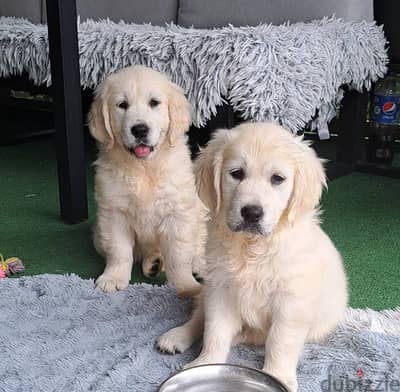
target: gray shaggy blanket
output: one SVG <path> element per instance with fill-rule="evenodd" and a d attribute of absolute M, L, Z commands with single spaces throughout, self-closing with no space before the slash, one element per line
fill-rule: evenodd
<path fill-rule="evenodd" d="M 226 99 L 244 119 L 260 121 L 273 120 L 293 131 L 300 130 L 313 119 L 316 126 L 323 130 L 328 122 L 335 114 L 335 108 L 342 98 L 344 85 L 359 90 L 370 87 L 372 82 L 384 75 L 388 59 L 385 47 L 386 41 L 381 27 L 369 22 L 353 23 L 334 18 L 327 18 L 309 23 L 286 24 L 278 26 L 265 24 L 254 27 L 227 27 L 209 30 L 185 28 L 174 25 L 159 26 L 115 23 L 108 20 L 99 22 L 87 21 L 78 25 L 81 75 L 81 82 L 84 87 L 94 88 L 109 74 L 129 65 L 143 64 L 165 73 L 184 89 L 192 105 L 194 126 L 202 126 L 216 111 Z M 26 20 L 0 16 L 0 77 L 22 74 L 25 70 L 35 84 L 51 84 L 48 51 L 47 26 L 33 24 Z"/>
<path fill-rule="evenodd" d="M 191 306 L 190 301 L 177 298 L 173 289 L 169 286 L 155 287 L 147 284 L 131 285 L 126 290 L 112 294 L 105 294 L 95 289 L 93 281 L 81 279 L 77 276 L 43 275 L 32 277 L 0 280 L 0 392 L 7 392 L 81 392 L 85 391 L 108 392 L 155 392 L 159 384 L 167 377 L 173 374 L 199 353 L 199 344 L 183 354 L 173 356 L 160 354 L 155 347 L 155 339 L 165 331 L 184 322 L 189 317 Z M 400 389 L 400 308 L 392 311 L 348 310 L 346 321 L 323 343 L 305 345 L 298 369 L 300 392 L 333 391 L 396 391 Z M 239 346 L 232 350 L 229 362 L 261 368 L 263 363 L 263 348 Z"/>

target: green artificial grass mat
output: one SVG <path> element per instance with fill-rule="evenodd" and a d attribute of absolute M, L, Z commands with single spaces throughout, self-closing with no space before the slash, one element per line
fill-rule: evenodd
<path fill-rule="evenodd" d="M 94 278 L 101 274 L 104 267 L 104 262 L 97 254 L 92 245 L 92 228 L 95 217 L 95 205 L 93 197 L 93 167 L 88 163 L 88 196 L 89 220 L 83 223 L 72 225 L 66 224 L 60 219 L 55 148 L 55 142 L 52 138 L 8 147 L 0 147 L 0 175 L 1 181 L 0 206 L 0 251 L 5 257 L 18 256 L 23 260 L 26 270 L 24 275 L 32 275 L 46 273 L 75 273 L 84 278 Z M 132 275 L 132 281 L 158 282 L 149 280 L 142 275 L 139 266 L 135 266 Z"/>
<path fill-rule="evenodd" d="M 59 219 L 57 180 L 54 142 L 52 138 L 28 143 L 6 147 L 0 147 L 0 251 L 6 257 L 17 256 L 24 260 L 27 275 L 46 273 L 75 273 L 85 278 L 95 278 L 102 272 L 103 262 L 93 249 L 91 238 L 91 228 L 94 222 L 95 208 L 93 197 L 93 168 L 88 164 L 89 221 L 76 225 L 66 225 Z M 400 181 L 383 177 L 371 176 L 356 173 L 334 181 L 329 184 L 329 191 L 323 196 L 323 226 L 334 242 L 343 256 L 348 276 L 351 296 L 350 303 L 353 307 L 368 307 L 376 309 L 392 308 L 400 305 Z M 137 265 L 132 276 L 133 281 L 144 280 Z"/>
<path fill-rule="evenodd" d="M 323 228 L 329 235 L 341 253 L 344 261 L 349 281 L 350 295 L 350 304 L 354 307 L 370 307 L 376 309 L 386 309 L 400 306 L 400 180 L 378 176 L 370 176 L 359 173 L 354 174 L 337 179 L 329 184 L 328 192 L 324 194 L 322 202 L 323 210 Z"/>

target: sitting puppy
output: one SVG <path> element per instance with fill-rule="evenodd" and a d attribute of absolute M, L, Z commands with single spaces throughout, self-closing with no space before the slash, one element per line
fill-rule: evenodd
<path fill-rule="evenodd" d="M 200 285 L 192 276 L 192 265 L 200 266 L 205 239 L 204 207 L 197 195 L 192 165 L 185 135 L 190 123 L 189 105 L 181 89 L 160 73 L 141 66 L 135 66 L 123 70 L 110 76 L 98 87 L 89 117 L 90 132 L 99 143 L 99 157 L 96 162 L 95 195 L 98 207 L 97 220 L 94 236 L 94 244 L 99 253 L 106 258 L 105 272 L 96 280 L 96 286 L 106 292 L 124 289 L 130 281 L 132 265 L 135 259 L 142 259 L 144 275 L 151 275 L 164 265 L 168 280 L 175 285 L 179 294 L 188 295 L 198 293 Z"/>
<path fill-rule="evenodd" d="M 296 369 L 299 356 L 305 342 L 318 341 L 331 332 L 344 316 L 347 302 L 347 284 L 340 255 L 328 237 L 320 228 L 318 205 L 326 180 L 322 164 L 308 144 L 277 125 L 266 123 L 253 124 L 247 123 L 230 130 L 220 130 L 210 142 L 199 158 L 197 166 L 197 183 L 200 197 L 212 213 L 206 250 L 206 274 L 202 295 L 190 321 L 164 334 L 158 341 L 159 350 L 172 353 L 185 351 L 203 333 L 203 344 L 201 355 L 187 367 L 203 364 L 225 362 L 232 344 L 245 343 L 265 346 L 265 362 L 262 370 L 279 378 L 293 391 L 297 390 Z"/>

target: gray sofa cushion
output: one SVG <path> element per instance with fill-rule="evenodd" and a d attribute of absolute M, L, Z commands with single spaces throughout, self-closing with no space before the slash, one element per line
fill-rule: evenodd
<path fill-rule="evenodd" d="M 95 19 L 103 19 L 108 18 L 115 21 L 123 20 L 127 22 L 142 23 L 151 23 L 155 25 L 162 25 L 168 22 L 177 22 L 178 0 L 76 0 L 77 6 L 77 12 L 80 16 L 82 21 L 88 18 Z M 43 7 L 44 10 L 42 19 L 45 24 L 47 20 L 45 7 Z"/>
<path fill-rule="evenodd" d="M 35 23 L 41 23 L 42 4 L 42 0 L 0 0 L 0 16 L 9 16 L 22 17 L 26 18 Z"/>
<path fill-rule="evenodd" d="M 230 23 L 237 26 L 244 25 L 256 25 L 260 23 L 267 23 L 280 24 L 287 21 L 295 22 L 300 21 L 308 21 L 321 18 L 325 16 L 330 16 L 335 13 L 337 17 L 342 17 L 348 20 L 373 20 L 373 0 L 180 0 L 180 5 L 178 15 L 178 24 L 189 27 L 204 28 L 219 27 L 224 26 Z"/>

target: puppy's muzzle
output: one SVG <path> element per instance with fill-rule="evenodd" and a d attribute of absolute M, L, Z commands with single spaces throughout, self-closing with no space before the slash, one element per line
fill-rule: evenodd
<path fill-rule="evenodd" d="M 138 123 L 130 128 L 130 132 L 135 138 L 135 143 L 132 145 L 127 145 L 126 147 L 130 154 L 134 155 L 140 159 L 144 159 L 148 157 L 154 149 L 154 146 L 148 145 L 148 135 L 150 130 L 147 124 L 143 123 Z"/>
<path fill-rule="evenodd" d="M 257 234 L 264 235 L 265 231 L 262 226 L 261 221 L 264 215 L 263 207 L 256 205 L 246 205 L 240 209 L 240 213 L 243 219 L 238 223 L 234 223 L 228 224 L 229 228 L 234 232 L 237 232 L 241 231 L 253 234 Z"/>
<path fill-rule="evenodd" d="M 131 127 L 131 134 L 139 141 L 145 141 L 147 138 L 149 132 L 149 128 L 146 124 L 142 123 L 140 123 Z"/>
<path fill-rule="evenodd" d="M 252 224 L 258 223 L 262 218 L 264 214 L 263 208 L 261 206 L 255 205 L 245 205 L 241 210 L 241 215 L 243 218 L 244 222 Z"/>

